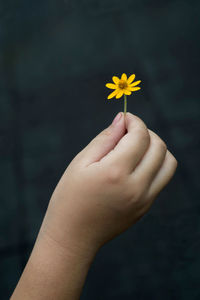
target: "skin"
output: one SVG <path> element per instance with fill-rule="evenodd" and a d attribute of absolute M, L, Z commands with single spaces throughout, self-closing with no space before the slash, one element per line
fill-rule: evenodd
<path fill-rule="evenodd" d="M 98 250 L 106 243 L 126 230 L 140 219 L 150 208 L 156 197 L 171 179 L 177 167 L 177 161 L 167 148 L 166 144 L 159 136 L 149 129 L 141 119 L 134 115 L 119 113 L 114 122 L 93 139 L 71 162 L 64 173 L 55 189 L 50 201 L 32 253 L 11 299 L 16 300 L 20 299 L 49 300 L 53 299 L 62 300 L 79 300 L 89 268 Z"/>

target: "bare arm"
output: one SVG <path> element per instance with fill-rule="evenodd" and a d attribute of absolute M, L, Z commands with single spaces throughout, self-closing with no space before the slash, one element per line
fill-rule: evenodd
<path fill-rule="evenodd" d="M 69 247 L 64 248 L 58 243 L 47 235 L 42 233 L 40 233 L 36 242 L 33 250 L 25 269 L 12 297 L 10 298 L 13 300 L 33 300 L 31 299 L 40 300 L 50 300 L 79 299 L 88 270 L 95 254 L 93 250 L 89 251 L 77 248 L 70 240 L 69 243 Z"/>
<path fill-rule="evenodd" d="M 113 123 L 96 137 L 73 159 L 60 180 L 52 196 L 34 248 L 24 271 L 10 300 L 52 300 L 78 300 L 89 268 L 99 248 L 104 244 L 127 229 L 139 220 L 150 208 L 159 192 L 163 189 L 172 177 L 177 167 L 177 162 L 173 155 L 169 152 L 166 145 L 155 133 L 148 129 L 142 120 L 128 112 L 125 119 L 122 113 Z"/>

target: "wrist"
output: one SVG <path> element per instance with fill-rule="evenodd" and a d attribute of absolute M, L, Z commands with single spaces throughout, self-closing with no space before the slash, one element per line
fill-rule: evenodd
<path fill-rule="evenodd" d="M 86 245 L 86 243 L 81 240 L 70 234 L 64 236 L 64 240 L 61 234 L 57 235 L 56 234 L 56 230 L 54 231 L 48 229 L 42 226 L 38 235 L 36 242 L 36 246 L 44 248 L 52 247 L 53 252 L 61 254 L 64 260 L 65 257 L 73 257 L 78 259 L 84 261 L 89 264 L 93 261 L 98 250 L 96 247 L 92 247 L 90 244 Z"/>
<path fill-rule="evenodd" d="M 37 239 L 37 243 L 41 244 L 44 243 L 51 243 L 53 247 L 59 251 L 64 255 L 73 255 L 89 261 L 92 261 L 100 247 L 93 241 L 89 239 L 89 234 L 84 233 L 79 230 L 79 226 L 75 225 L 69 216 L 64 219 L 60 217 L 59 213 L 56 213 L 56 209 L 50 205 L 47 210 L 39 233 Z"/>
<path fill-rule="evenodd" d="M 61 300 L 68 299 L 79 300 L 84 283 L 86 276 L 96 253 L 92 251 L 86 251 L 70 241 L 66 247 L 58 242 L 41 228 L 29 260 L 11 299 L 15 300 L 22 299 L 34 299 L 43 300 L 54 299 Z"/>

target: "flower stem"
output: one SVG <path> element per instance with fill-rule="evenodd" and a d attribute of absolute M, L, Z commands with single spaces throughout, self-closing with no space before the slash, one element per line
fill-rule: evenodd
<path fill-rule="evenodd" d="M 124 94 L 124 116 L 126 114 L 127 110 L 127 95 Z"/>

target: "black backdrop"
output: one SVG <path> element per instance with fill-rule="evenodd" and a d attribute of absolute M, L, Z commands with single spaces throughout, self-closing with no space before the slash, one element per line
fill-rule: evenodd
<path fill-rule="evenodd" d="M 200 275 L 200 245 L 199 152 L 200 106 L 199 101 L 200 1 L 156 0 L 57 0 L 1 0 L 0 5 L 0 161 L 0 289 L 1 299 L 7 299 L 15 286 L 30 253 L 52 192 L 64 170 L 72 159 L 89 141 L 109 124 L 117 112 L 123 110 L 123 101 L 114 99 L 109 101 L 106 98 L 109 92 L 104 85 L 115 75 L 136 73 L 138 79 L 142 80 L 142 89 L 128 98 L 128 110 L 142 118 L 150 129 L 154 130 L 167 144 L 169 149 L 177 158 L 179 165 L 175 176 L 169 185 L 160 195 L 147 215 L 125 233 L 103 247 L 97 256 L 89 272 L 82 296 L 82 300 L 130 299 L 145 300 L 200 299 L 199 279 Z"/>

